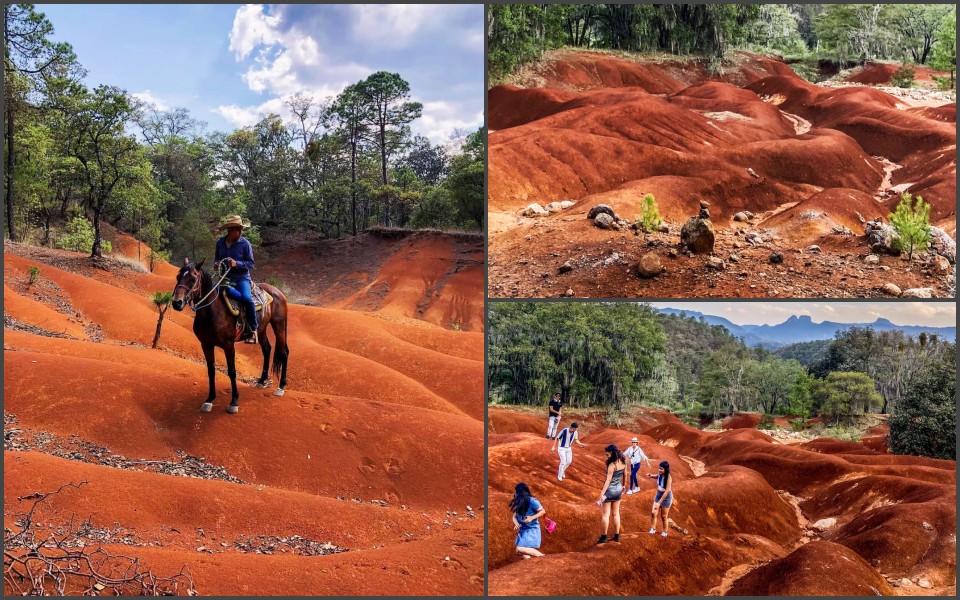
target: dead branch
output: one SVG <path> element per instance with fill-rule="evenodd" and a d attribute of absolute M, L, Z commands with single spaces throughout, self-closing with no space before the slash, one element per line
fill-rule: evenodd
<path fill-rule="evenodd" d="M 197 595 L 190 571 L 185 565 L 178 573 L 168 577 L 160 577 L 142 567 L 138 558 L 109 552 L 91 537 L 91 532 L 97 531 L 89 519 L 76 526 L 72 517 L 65 527 L 60 527 L 48 533 L 39 531 L 35 517 L 37 510 L 46 500 L 67 488 L 79 488 L 89 483 L 85 481 L 78 483 L 67 483 L 52 492 L 30 494 L 17 499 L 32 501 L 30 508 L 16 522 L 19 531 L 4 530 L 4 592 L 9 595 L 124 595 L 159 596 Z"/>

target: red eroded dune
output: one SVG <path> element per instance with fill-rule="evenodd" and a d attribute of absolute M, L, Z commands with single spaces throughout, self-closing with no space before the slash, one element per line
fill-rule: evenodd
<path fill-rule="evenodd" d="M 451 330 L 400 310 L 372 312 L 291 304 L 289 310 L 290 379 L 284 397 L 250 387 L 263 362 L 259 348 L 239 345 L 237 363 L 241 410 L 236 416 L 224 413 L 230 394 L 222 356 L 218 351 L 217 398 L 213 413 L 198 412 L 208 384 L 189 312 L 167 311 L 158 350 L 149 348 L 158 318 L 147 297 L 149 292 L 174 287 L 171 272 L 135 273 L 114 265 L 96 275 L 83 256 L 12 245 L 5 259 L 5 351 L 5 462 L 12 475 L 5 480 L 5 523 L 12 528 L 31 502 L 16 499 L 86 480 L 79 489 L 67 488 L 44 503 L 44 523 L 66 525 L 72 516 L 91 516 L 94 528 L 127 532 L 121 550 L 158 575 L 171 575 L 187 565 L 200 594 L 436 594 L 477 595 L 483 592 L 483 333 Z M 309 557 L 297 543 L 343 549 L 340 553 Z M 397 290 L 416 288 L 423 273 L 410 273 L 416 284 L 406 283 L 401 269 L 391 275 Z M 253 552 L 250 540 L 279 545 L 268 554 Z M 118 535 L 88 539 L 91 548 L 102 541 L 115 551 Z M 27 273 L 31 265 L 41 268 L 40 280 L 29 285 Z M 482 292 L 461 306 L 482 305 Z M 413 298 L 399 294 L 395 306 Z"/>
<path fill-rule="evenodd" d="M 955 462 L 877 453 L 857 443 L 826 439 L 786 446 L 754 428 L 759 415 L 742 413 L 726 419 L 723 432 L 706 432 L 667 418 L 640 431 L 616 428 L 596 419 L 582 437 L 587 448 L 574 447 L 574 458 L 562 482 L 555 478 L 558 460 L 536 426 L 546 421 L 527 410 L 490 406 L 491 433 L 488 438 L 489 500 L 489 588 L 491 595 L 769 595 L 952 594 L 955 590 Z M 651 479 L 641 478 L 641 492 L 624 497 L 621 506 L 623 533 L 621 543 L 594 544 L 600 529 L 600 510 L 595 504 L 604 476 L 604 447 L 611 442 L 624 449 L 635 434 L 654 465 L 641 465 L 640 474 L 652 473 L 661 459 L 669 461 L 674 478 L 675 504 L 670 513 L 671 529 L 666 539 L 646 533 L 655 485 Z M 508 504 L 518 481 L 525 481 L 559 527 L 556 533 L 542 537 L 544 558 L 517 560 Z"/>
<path fill-rule="evenodd" d="M 817 595 L 836 596 L 894 595 L 894 591 L 886 581 L 870 567 L 868 563 L 848 548 L 827 542 L 812 542 L 799 548 L 788 556 L 758 568 L 736 582 L 725 595 L 739 596 L 810 595 L 810 589 L 817 589 Z"/>
<path fill-rule="evenodd" d="M 284 241 L 265 245 L 270 257 L 258 263 L 257 277 L 263 280 L 278 280 L 293 300 L 324 306 L 420 319 L 448 329 L 478 332 L 483 330 L 484 243 L 482 235 L 470 233 L 450 233 L 393 229 L 371 229 L 354 238 L 330 240 L 308 235 L 296 241 Z"/>
<path fill-rule="evenodd" d="M 490 131 L 488 138 L 490 295 L 497 297 L 608 297 L 789 296 L 800 297 L 881 296 L 883 283 L 892 282 L 901 287 L 934 287 L 938 296 L 951 292 L 946 272 L 920 274 L 896 261 L 863 270 L 860 258 L 870 252 L 864 233 L 865 219 L 888 218 L 904 190 L 921 196 L 932 206 L 931 222 L 955 236 L 955 105 L 921 106 L 871 87 L 824 88 L 803 80 L 779 59 L 744 55 L 721 77 L 710 76 L 699 62 L 568 50 L 552 53 L 489 93 Z M 720 271 L 704 268 L 704 257 L 673 256 L 683 222 L 698 213 L 700 201 L 706 201 L 717 235 L 713 255 L 735 263 Z M 640 217 L 645 195 L 652 194 L 668 230 L 635 237 L 629 226 Z M 597 204 L 608 204 L 622 220 L 620 232 L 600 229 L 585 217 Z M 642 255 L 651 252 L 667 263 L 665 271 L 654 279 L 637 278 L 633 268 Z M 571 200 L 574 205 L 542 216 L 528 215 L 527 207 Z M 768 259 L 775 250 L 788 259 L 772 267 Z M 813 243 L 822 249 L 815 257 L 805 252 Z M 752 217 L 733 220 L 742 211 L 753 213 Z M 751 233 L 760 241 L 743 241 Z"/>

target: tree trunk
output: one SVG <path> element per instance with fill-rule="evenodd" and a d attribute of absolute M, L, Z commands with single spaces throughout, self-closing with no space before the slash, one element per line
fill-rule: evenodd
<path fill-rule="evenodd" d="M 14 177 L 13 173 L 14 161 L 14 127 L 13 110 L 8 106 L 6 111 L 7 121 L 6 127 L 7 143 L 7 151 L 5 171 L 6 173 L 6 196 L 7 228 L 10 241 L 17 241 L 14 226 L 13 203 L 13 199 Z"/>
<path fill-rule="evenodd" d="M 351 146 L 351 194 L 352 216 L 352 233 L 354 237 L 357 235 L 357 211 L 356 188 L 356 142 L 353 142 Z"/>
<path fill-rule="evenodd" d="M 162 323 L 166 312 L 166 308 L 159 308 L 159 316 L 152 344 L 152 348 L 156 348 L 160 339 Z"/>
<path fill-rule="evenodd" d="M 102 258 L 101 210 L 95 208 L 93 221 L 94 229 L 94 239 L 91 254 L 91 258 Z"/>

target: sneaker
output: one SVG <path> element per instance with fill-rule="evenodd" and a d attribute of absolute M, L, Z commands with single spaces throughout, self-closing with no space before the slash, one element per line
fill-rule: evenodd
<path fill-rule="evenodd" d="M 648 533 L 651 534 L 656 534 L 656 530 L 655 528 L 651 528 Z"/>
<path fill-rule="evenodd" d="M 669 536 L 668 535 L 667 531 L 663 531 L 661 535 L 661 536 L 665 538 Z"/>
<path fill-rule="evenodd" d="M 563 481 L 563 479 L 562 475 L 559 475 L 559 473 L 557 477 L 558 481 Z"/>
<path fill-rule="evenodd" d="M 601 535 L 597 540 L 597 542 L 595 543 L 600 544 L 605 543 L 608 541 L 606 535 Z"/>
<path fill-rule="evenodd" d="M 615 533 L 612 539 L 613 542 L 620 542 L 620 535 L 618 532 L 616 535 Z"/>
<path fill-rule="evenodd" d="M 258 344 L 258 336 L 256 331 L 254 331 L 249 337 L 244 340 L 246 344 Z"/>
<path fill-rule="evenodd" d="M 635 493 L 635 490 L 631 489 L 632 490 L 628 490 L 627 495 L 631 495 Z"/>
<path fill-rule="evenodd" d="M 551 436 L 548 435 L 544 437 L 546 437 L 546 439 L 551 439 Z"/>

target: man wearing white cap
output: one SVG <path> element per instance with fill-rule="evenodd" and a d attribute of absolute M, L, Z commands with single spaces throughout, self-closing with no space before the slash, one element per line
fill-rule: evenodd
<path fill-rule="evenodd" d="M 641 461 L 645 461 L 649 469 L 650 461 L 639 446 L 639 441 L 637 437 L 633 437 L 631 441 L 631 446 L 624 451 L 624 456 L 629 459 L 631 467 L 630 484 L 630 488 L 627 492 L 628 495 L 640 491 L 637 476 Z"/>

